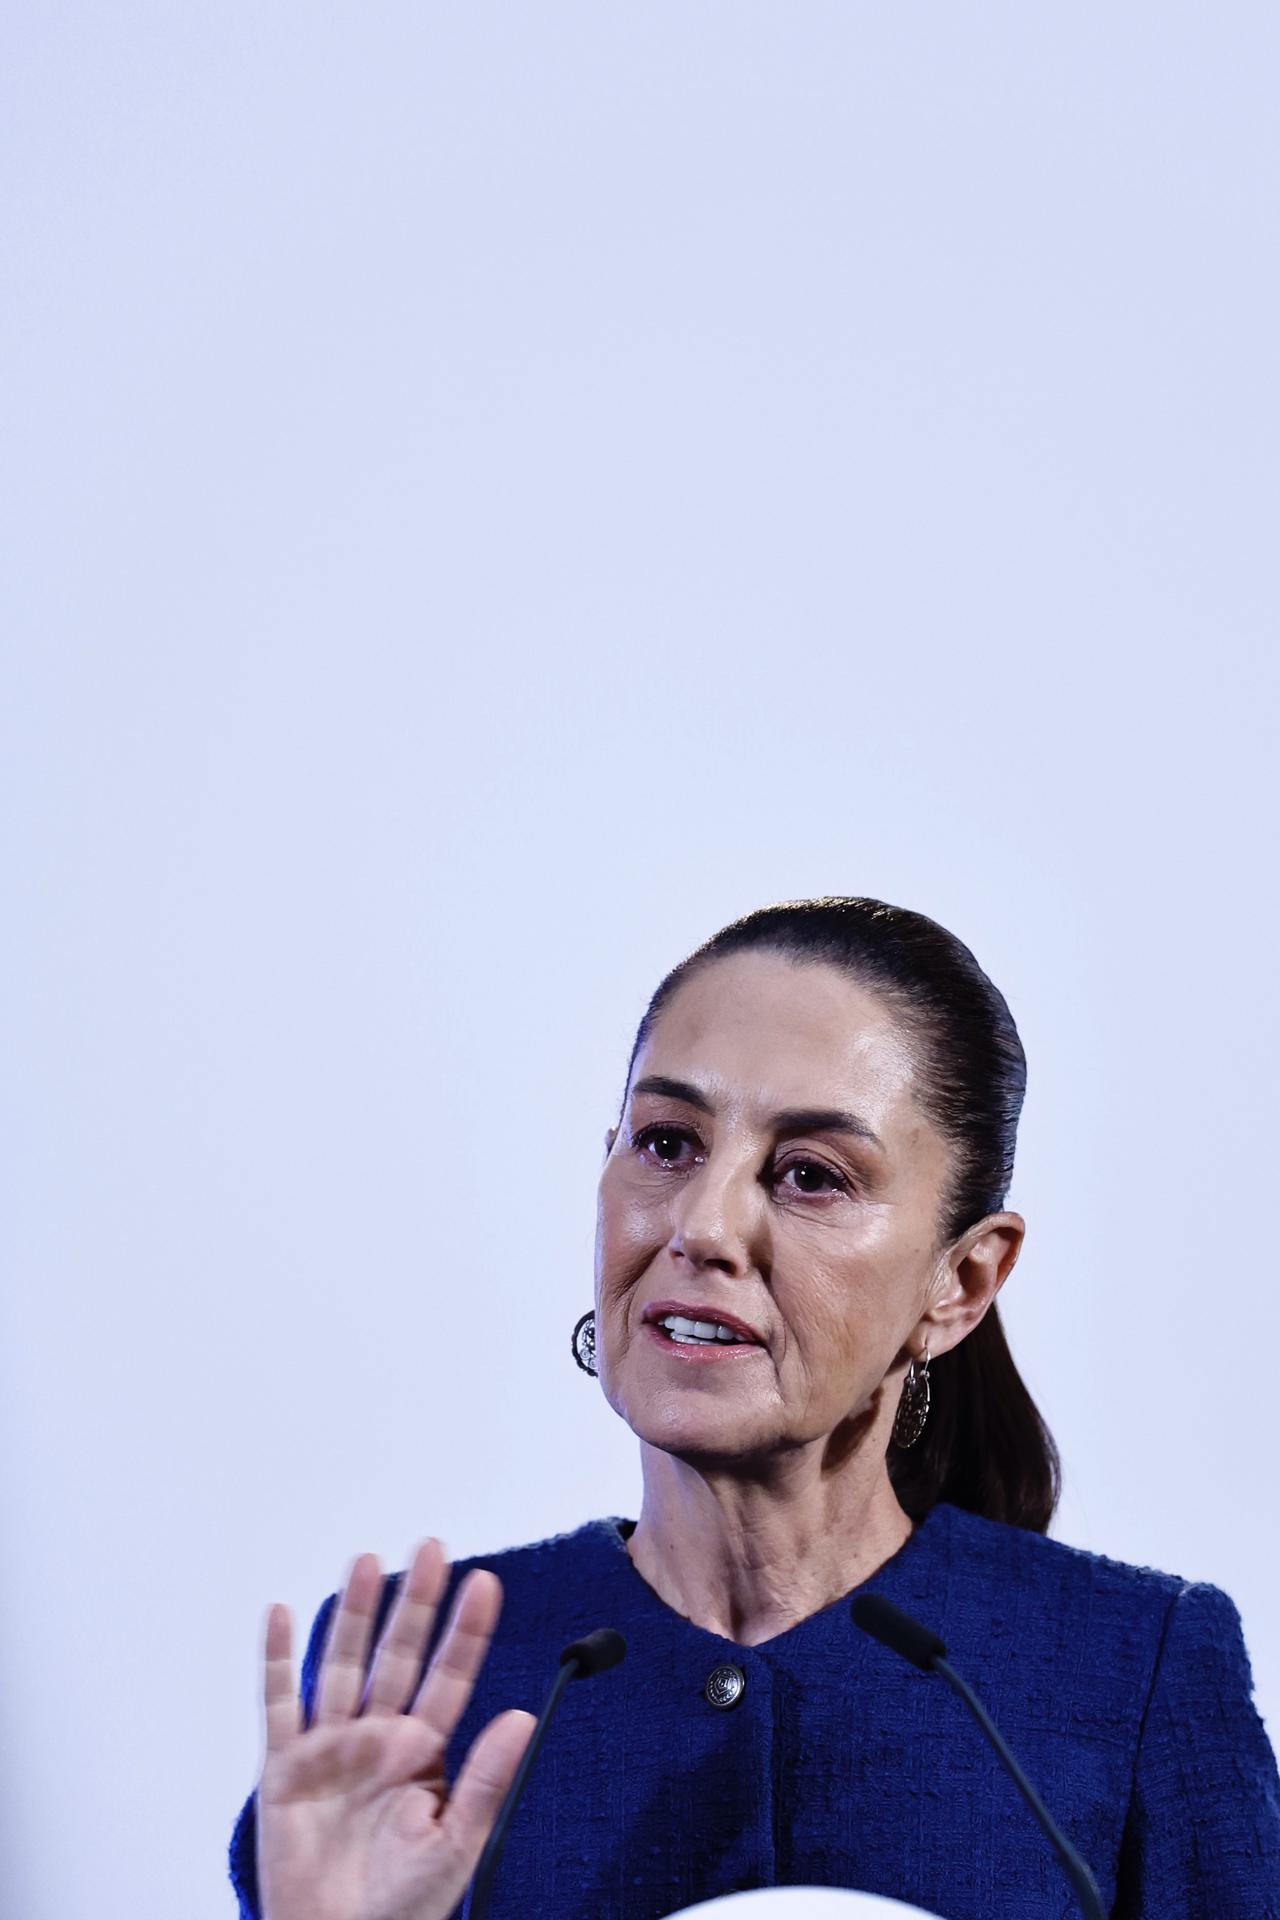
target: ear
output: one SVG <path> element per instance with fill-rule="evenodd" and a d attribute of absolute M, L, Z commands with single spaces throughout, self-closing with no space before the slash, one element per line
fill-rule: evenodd
<path fill-rule="evenodd" d="M 1025 1235 L 1025 1220 L 1013 1211 L 988 1215 L 959 1238 L 949 1250 L 937 1293 L 917 1326 L 916 1338 L 922 1348 L 926 1340 L 932 1358 L 955 1347 L 981 1321 L 1015 1264 Z"/>

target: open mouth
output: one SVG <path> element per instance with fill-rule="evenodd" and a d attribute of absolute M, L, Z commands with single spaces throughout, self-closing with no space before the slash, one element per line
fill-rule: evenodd
<path fill-rule="evenodd" d="M 678 1346 L 689 1355 L 699 1351 L 710 1359 L 711 1354 L 759 1354 L 764 1351 L 764 1339 L 734 1313 L 723 1313 L 702 1300 L 653 1300 L 645 1310 L 645 1320 L 654 1339 L 666 1346 Z"/>
<path fill-rule="evenodd" d="M 756 1341 L 748 1339 L 741 1331 L 722 1322 L 709 1320 L 696 1320 L 674 1313 L 668 1313 L 658 1317 L 652 1324 L 663 1330 L 666 1337 L 678 1344 L 711 1346 L 722 1345 L 759 1345 Z"/>

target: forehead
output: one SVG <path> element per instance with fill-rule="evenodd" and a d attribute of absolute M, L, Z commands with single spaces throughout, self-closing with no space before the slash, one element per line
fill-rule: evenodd
<path fill-rule="evenodd" d="M 884 1120 L 911 1101 L 916 1073 L 908 1038 L 885 999 L 834 967 L 758 952 L 738 954 L 710 963 L 680 985 L 661 1012 L 636 1062 L 634 1075 L 659 1072 L 693 1081 L 718 1101 L 773 1107 L 856 1105 L 879 1131 L 872 1109 Z"/>

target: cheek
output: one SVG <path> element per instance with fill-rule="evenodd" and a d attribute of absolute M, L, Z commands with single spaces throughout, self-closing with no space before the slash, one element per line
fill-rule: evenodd
<path fill-rule="evenodd" d="M 775 1268 L 773 1288 L 780 1312 L 791 1329 L 795 1344 L 810 1362 L 826 1356 L 853 1360 L 878 1354 L 894 1325 L 893 1288 L 887 1285 L 884 1269 L 875 1264 L 840 1259 L 781 1264 Z"/>
<path fill-rule="evenodd" d="M 597 1274 L 606 1289 L 629 1284 L 645 1268 L 668 1238 L 660 1208 L 607 1174 L 601 1182 L 598 1199 L 596 1244 Z"/>

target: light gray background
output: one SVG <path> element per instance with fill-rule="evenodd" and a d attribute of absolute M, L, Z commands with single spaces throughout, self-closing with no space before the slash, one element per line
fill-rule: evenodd
<path fill-rule="evenodd" d="M 1267 6 L 176 4 L 14 6 L 4 25 L 5 881 L 2 1775 L 1 1905 L 32 1920 L 228 1920 L 225 1843 L 260 1761 L 258 1660 L 267 1604 L 287 1600 L 300 1635 L 361 1549 L 395 1567 L 432 1530 L 460 1557 L 637 1508 L 634 1443 L 568 1356 L 569 1327 L 590 1301 L 594 1184 L 634 1025 L 659 974 L 728 917 L 778 897 L 859 890 L 928 911 L 966 939 L 1013 1004 L 1032 1064 L 1014 1199 L 1031 1233 L 1003 1302 L 1015 1353 L 1064 1451 L 1063 1540 L 1222 1585 L 1240 1606 L 1272 1738 L 1280 1710 L 1273 1534 L 1276 1078 L 1273 737 L 1277 487 L 1277 11 Z"/>

